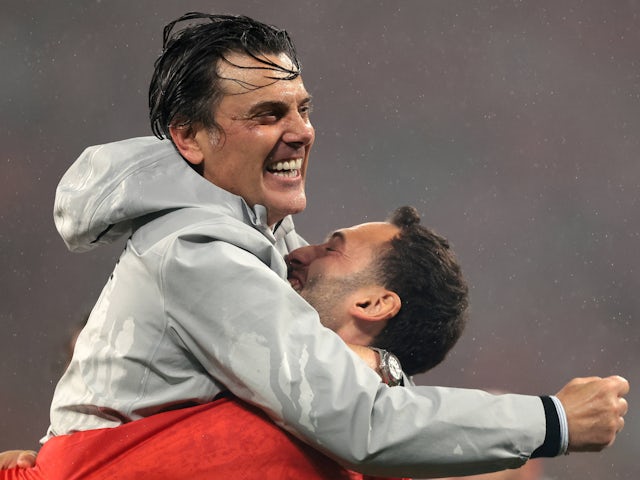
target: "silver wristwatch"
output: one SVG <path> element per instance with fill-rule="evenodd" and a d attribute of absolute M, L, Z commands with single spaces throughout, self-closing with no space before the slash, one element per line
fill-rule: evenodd
<path fill-rule="evenodd" d="M 383 382 L 389 386 L 393 386 L 402 385 L 403 381 L 403 371 L 399 359 L 393 354 L 383 349 L 373 347 L 369 347 L 379 355 L 379 369 Z"/>

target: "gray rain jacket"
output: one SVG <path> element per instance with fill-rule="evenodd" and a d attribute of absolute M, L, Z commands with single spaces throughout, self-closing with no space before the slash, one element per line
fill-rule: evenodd
<path fill-rule="evenodd" d="M 454 475 L 520 466 L 545 439 L 545 415 L 540 397 L 513 395 L 496 396 L 473 390 L 421 386 L 388 388 L 333 332 L 321 326 L 317 313 L 288 285 L 283 254 L 304 244 L 287 217 L 274 233 L 266 224 L 266 211 L 261 205 L 250 209 L 242 199 L 217 187 L 195 173 L 177 154 L 170 142 L 147 137 L 87 148 L 62 178 L 57 191 L 54 215 L 58 230 L 71 251 L 84 251 L 127 235 L 128 241 L 80 336 L 70 365 L 56 388 L 51 409 L 51 424 L 46 438 L 75 431 L 111 427 L 180 406 L 206 402 L 227 389 L 239 397 L 264 409 L 277 424 L 347 466 L 369 474 L 420 477 Z"/>

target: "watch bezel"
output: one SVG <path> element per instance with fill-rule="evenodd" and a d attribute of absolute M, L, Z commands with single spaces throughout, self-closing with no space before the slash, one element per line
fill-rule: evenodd
<path fill-rule="evenodd" d="M 375 347 L 369 347 L 378 353 L 379 357 L 379 367 L 383 382 L 389 386 L 397 386 L 402 384 L 403 380 L 403 372 L 401 364 L 397 356 L 386 350 Z M 393 363 L 393 368 L 391 365 Z"/>

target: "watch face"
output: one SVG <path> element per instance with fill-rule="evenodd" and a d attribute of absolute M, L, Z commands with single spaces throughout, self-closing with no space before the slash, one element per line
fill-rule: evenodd
<path fill-rule="evenodd" d="M 398 380 L 402 379 L 403 374 L 402 373 L 402 369 L 399 360 L 393 355 L 389 355 L 388 362 L 389 372 L 393 380 L 400 381 Z"/>

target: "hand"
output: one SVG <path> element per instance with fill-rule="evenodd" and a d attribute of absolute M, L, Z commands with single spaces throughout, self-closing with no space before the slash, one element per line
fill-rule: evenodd
<path fill-rule="evenodd" d="M 629 384 L 627 380 L 619 376 L 603 377 L 576 378 L 566 385 L 556 395 L 561 402 L 566 412 L 569 430 L 569 444 L 568 451 L 575 452 L 600 451 L 613 443 L 617 434 L 624 428 L 624 416 L 627 412 L 628 404 L 624 397 L 629 391 Z"/>
<path fill-rule="evenodd" d="M 0 453 L 0 470 L 2 470 L 16 467 L 23 468 L 29 468 L 35 466 L 37 453 L 35 451 L 25 450 L 11 450 Z"/>

